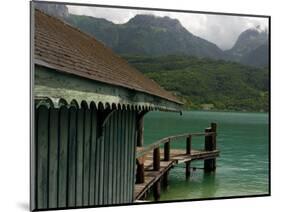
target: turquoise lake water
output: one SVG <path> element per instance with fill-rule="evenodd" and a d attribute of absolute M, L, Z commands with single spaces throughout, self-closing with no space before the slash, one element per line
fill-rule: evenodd
<path fill-rule="evenodd" d="M 146 145 L 167 136 L 189 132 L 203 132 L 206 127 L 212 122 L 218 123 L 218 131 L 217 144 L 218 148 L 221 152 L 220 156 L 217 160 L 217 168 L 215 173 L 211 174 L 204 174 L 203 170 L 197 169 L 192 172 L 189 180 L 185 180 L 185 172 L 184 165 L 179 165 L 171 169 L 169 176 L 169 185 L 167 189 L 161 192 L 161 196 L 160 200 L 176 200 L 233 196 L 237 196 L 267 194 L 269 190 L 268 173 L 269 166 L 268 157 L 269 140 L 268 119 L 268 114 L 262 113 L 215 112 L 186 111 L 181 117 L 178 113 L 152 112 L 145 115 L 145 123 L 144 140 Z M 204 145 L 204 137 L 192 138 L 192 148 L 202 149 Z M 185 148 L 185 142 L 180 140 L 171 144 L 171 148 Z M 203 168 L 203 161 L 196 161 L 191 163 L 191 167 Z M 149 199 L 154 199 L 150 196 Z"/>

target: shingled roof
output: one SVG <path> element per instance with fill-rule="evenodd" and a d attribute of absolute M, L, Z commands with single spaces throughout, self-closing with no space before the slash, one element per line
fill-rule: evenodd
<path fill-rule="evenodd" d="M 69 25 L 58 19 L 48 15 L 37 9 L 35 11 L 35 47 L 34 49 L 35 55 L 34 59 L 36 64 L 49 66 L 59 71 L 98 81 L 109 84 L 123 87 L 163 98 L 164 99 L 178 104 L 182 104 L 177 98 L 156 83 L 128 64 L 126 60 L 123 59 L 93 37 Z"/>

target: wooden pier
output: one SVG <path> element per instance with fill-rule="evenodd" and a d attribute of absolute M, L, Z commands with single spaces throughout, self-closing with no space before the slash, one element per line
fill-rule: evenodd
<path fill-rule="evenodd" d="M 153 194 L 156 201 L 160 198 L 161 184 L 165 187 L 168 185 L 168 174 L 170 169 L 174 166 L 181 163 L 185 163 L 186 166 L 185 171 L 187 180 L 190 175 L 190 163 L 195 160 L 204 160 L 204 172 L 210 172 L 215 171 L 216 167 L 216 159 L 219 155 L 219 151 L 216 147 L 216 135 L 217 137 L 216 129 L 217 127 L 215 123 L 211 123 L 211 127 L 205 129 L 205 132 L 201 133 L 190 133 L 186 134 L 167 137 L 160 140 L 150 145 L 145 148 L 139 147 L 137 150 L 137 165 L 136 182 L 134 192 L 134 197 L 135 201 L 145 199 L 148 192 L 153 188 Z M 205 148 L 202 150 L 195 150 L 191 149 L 192 138 L 196 136 L 205 136 Z M 182 138 L 186 138 L 186 149 L 170 149 L 170 143 Z M 160 147 L 164 144 L 164 148 Z"/>

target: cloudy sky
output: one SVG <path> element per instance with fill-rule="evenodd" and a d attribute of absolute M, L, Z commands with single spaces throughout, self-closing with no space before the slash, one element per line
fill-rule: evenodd
<path fill-rule="evenodd" d="M 84 6 L 68 6 L 69 12 L 74 14 L 83 15 L 87 15 L 102 18 L 104 18 L 117 24 L 127 23 L 126 22 L 137 14 L 151 14 L 157 16 L 167 16 L 178 19 L 185 28 L 195 35 L 196 35 L 214 43 L 222 49 L 229 49 L 233 46 L 239 35 L 243 31 L 249 28 L 255 27 L 259 25 L 263 30 L 268 28 L 268 19 L 266 18 L 241 17 L 237 16 L 215 15 L 200 14 L 188 13 L 153 11 L 138 10 L 113 8 L 104 8 Z"/>

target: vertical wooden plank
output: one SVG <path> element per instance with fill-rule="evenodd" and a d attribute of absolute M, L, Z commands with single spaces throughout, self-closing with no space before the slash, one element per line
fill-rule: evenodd
<path fill-rule="evenodd" d="M 127 175 L 128 169 L 128 165 L 127 148 L 127 136 L 128 126 L 127 119 L 128 111 L 126 110 L 124 110 L 124 116 L 123 114 L 124 122 L 124 133 L 123 146 L 124 144 L 123 151 L 123 171 L 124 175 L 123 190 L 123 202 L 121 203 L 126 203 L 127 193 L 128 190 L 127 185 L 128 181 L 127 183 L 128 176 Z"/>
<path fill-rule="evenodd" d="M 100 164 L 99 173 L 99 193 L 98 195 L 99 199 L 98 204 L 101 205 L 103 204 L 103 191 L 104 175 L 104 137 L 102 136 L 99 141 L 100 145 L 100 153 L 99 166 Z"/>
<path fill-rule="evenodd" d="M 48 149 L 49 131 L 48 126 L 49 128 L 49 113 L 48 108 L 44 106 L 40 106 L 38 109 L 38 128 L 37 133 L 38 131 L 37 138 L 37 156 L 38 154 L 37 161 L 38 159 L 37 166 L 37 208 L 40 209 L 44 209 L 48 208 Z"/>
<path fill-rule="evenodd" d="M 131 157 L 132 157 L 132 139 L 131 139 L 133 127 L 132 129 L 132 111 L 130 110 L 128 114 L 128 191 L 127 202 L 130 203 L 131 203 L 131 198 L 132 182 L 132 178 L 134 178 L 134 173 L 132 171 L 132 164 L 131 166 L 132 161 L 133 161 Z"/>
<path fill-rule="evenodd" d="M 128 181 L 130 176 L 129 175 L 129 155 L 128 157 L 129 151 L 128 152 L 129 144 L 129 133 L 130 127 L 129 118 L 129 112 L 131 111 L 126 110 L 125 113 L 125 132 L 125 161 L 124 159 L 125 167 L 125 171 L 124 194 L 125 195 L 124 199 L 124 203 L 128 203 L 129 189 L 129 185 Z"/>
<path fill-rule="evenodd" d="M 104 163 L 103 184 L 103 204 L 106 205 L 108 204 L 108 183 L 109 177 L 108 170 L 109 162 L 108 158 L 109 154 L 109 148 L 110 130 L 110 126 L 109 121 L 108 119 L 106 125 L 105 123 L 104 134 L 104 157 L 103 159 Z"/>
<path fill-rule="evenodd" d="M 134 194 L 135 176 L 135 167 L 136 147 L 137 143 L 136 138 L 136 112 L 134 111 L 132 111 L 132 125 L 131 133 L 132 131 L 131 137 L 132 141 L 131 152 L 131 171 L 132 173 L 131 178 L 132 176 L 131 186 L 132 186 L 131 190 L 130 199 L 132 203 L 134 200 Z"/>
<path fill-rule="evenodd" d="M 122 178 L 121 173 L 121 144 L 122 122 L 122 114 L 121 110 L 118 110 L 118 118 L 117 135 L 117 159 L 116 157 L 117 163 L 117 168 L 116 166 L 117 176 L 116 189 L 117 197 L 116 202 L 118 205 L 121 201 L 121 179 L 119 178 Z"/>
<path fill-rule="evenodd" d="M 96 184 L 96 178 L 95 180 L 96 174 L 96 139 L 97 133 L 96 135 L 97 124 L 97 120 L 96 109 L 94 108 L 92 109 L 91 122 L 91 151 L 90 155 L 91 160 L 90 165 L 91 163 L 90 170 L 90 191 L 89 204 L 92 206 L 96 204 L 95 198 Z"/>
<path fill-rule="evenodd" d="M 83 183 L 83 147 L 84 127 L 84 109 L 82 108 L 77 110 L 77 135 L 76 162 L 76 206 L 78 206 L 78 207 L 83 205 L 82 203 Z"/>
<path fill-rule="evenodd" d="M 129 185 L 128 200 L 129 203 L 132 203 L 132 198 L 133 200 L 132 193 L 133 193 L 132 190 L 134 189 L 134 185 L 135 173 L 133 169 L 133 164 L 134 164 L 136 160 L 133 157 L 134 142 L 132 138 L 133 133 L 135 130 L 133 124 L 136 121 L 133 118 L 133 111 L 130 111 L 129 120 L 130 124 L 129 135 L 129 155 L 128 153 L 129 157 L 129 176 L 130 176 L 128 181 Z"/>
<path fill-rule="evenodd" d="M 126 152 L 127 140 L 126 136 L 127 130 L 127 111 L 125 110 L 123 110 L 123 146 L 122 144 L 123 148 L 122 160 L 123 166 L 123 182 L 122 186 L 123 194 L 122 192 L 123 198 L 122 203 L 126 203 L 126 191 L 127 193 L 126 185 L 127 175 L 127 167 Z"/>
<path fill-rule="evenodd" d="M 109 141 L 109 146 L 108 150 L 109 154 L 108 161 L 108 177 L 109 175 L 108 184 L 108 204 L 113 204 L 113 200 L 112 196 L 113 190 L 113 163 L 114 159 L 113 157 L 114 151 L 115 151 L 113 147 L 114 143 L 114 134 L 113 136 L 114 130 L 114 117 L 115 111 L 113 111 L 109 121 L 110 128 L 109 133 L 110 134 Z"/>
<path fill-rule="evenodd" d="M 34 175 L 34 186 L 33 184 L 34 190 L 33 189 L 34 194 L 34 201 L 32 205 L 35 206 L 32 208 L 37 209 L 38 207 L 38 128 L 39 112 L 38 108 L 35 107 L 34 112 L 35 110 L 34 125 L 35 130 L 34 137 L 34 165 L 33 169 Z"/>
<path fill-rule="evenodd" d="M 131 133 L 132 129 L 132 120 L 131 122 L 132 116 L 132 112 L 130 109 L 128 112 L 128 166 L 127 164 L 128 168 L 128 181 L 127 179 L 128 184 L 127 201 L 129 203 L 131 202 L 130 198 L 132 186 L 131 183 L 132 176 L 130 175 L 133 175 L 131 168 L 132 168 L 131 165 L 131 153 L 132 141 L 131 137 L 132 131 Z"/>
<path fill-rule="evenodd" d="M 73 207 L 75 206 L 76 188 L 76 148 L 77 134 L 76 130 L 77 126 L 77 109 L 74 107 L 70 107 L 69 112 L 69 136 L 68 155 L 68 178 L 67 183 L 68 181 L 68 187 L 67 191 L 68 199 L 67 197 L 68 202 L 67 206 L 69 207 Z"/>
<path fill-rule="evenodd" d="M 90 139 L 91 122 L 90 118 L 91 116 L 91 112 L 89 108 L 85 109 L 84 124 L 84 144 L 83 151 L 84 149 L 83 160 L 83 193 L 82 197 L 83 201 L 83 206 L 88 206 L 89 200 L 88 201 L 89 193 L 89 170 L 90 152 L 90 143 L 91 137 Z"/>
<path fill-rule="evenodd" d="M 116 110 L 114 114 L 113 127 L 113 141 L 112 139 L 113 145 L 113 150 L 114 148 L 113 155 L 113 166 L 112 170 L 113 174 L 112 194 L 112 203 L 115 204 L 117 203 L 117 186 L 116 188 L 117 180 L 117 169 L 118 161 L 117 163 L 118 154 L 117 149 L 118 151 L 118 135 L 117 137 L 118 131 L 118 110 Z"/>
<path fill-rule="evenodd" d="M 112 194 L 112 202 L 113 204 L 117 203 L 116 199 L 117 199 L 116 187 L 117 181 L 117 154 L 118 156 L 117 147 L 117 140 L 118 120 L 118 111 L 116 111 L 113 115 L 113 134 L 112 138 L 113 148 L 113 169 L 112 173 L 113 171 L 112 179 L 113 177 Z"/>
<path fill-rule="evenodd" d="M 97 136 L 100 136 L 98 132 L 97 133 L 96 144 L 96 148 L 95 165 L 96 169 L 95 178 L 95 183 L 96 187 L 95 192 L 95 203 L 96 205 L 100 205 L 100 196 L 99 198 L 100 193 L 100 189 L 101 185 L 100 184 L 100 180 L 101 162 L 101 138 Z M 100 111 L 98 109 L 97 111 L 97 125 L 101 122 L 98 119 L 100 118 L 99 115 Z M 98 130 L 100 126 L 97 126 L 96 130 Z"/>
<path fill-rule="evenodd" d="M 67 169 L 68 139 L 68 109 L 64 106 L 60 108 L 60 112 L 59 131 L 60 138 L 59 147 L 59 153 L 58 157 L 59 165 L 58 171 L 59 169 L 58 176 L 58 207 L 66 207 L 66 203 L 67 185 Z"/>
<path fill-rule="evenodd" d="M 59 131 L 58 133 L 59 126 L 58 128 L 59 113 L 58 109 L 51 108 L 50 111 L 50 126 L 49 131 L 50 129 L 49 136 L 50 136 L 49 143 L 49 190 L 49 208 L 54 208 L 58 207 L 57 202 L 57 186 L 58 162 L 57 158 L 58 152 L 58 147 Z"/>
<path fill-rule="evenodd" d="M 99 182 L 98 180 L 99 186 L 99 193 L 98 195 L 99 199 L 98 204 L 101 205 L 103 204 L 103 187 L 104 167 L 104 132 L 102 132 L 102 134 L 98 141 L 100 146 L 99 155 L 100 156 L 98 160 L 99 166 Z M 102 121 L 99 121 L 99 123 L 102 123 Z M 101 130 L 104 131 L 104 129 Z M 100 116 L 99 118 L 101 118 Z"/>
<path fill-rule="evenodd" d="M 125 193 L 124 189 L 125 169 L 124 170 L 125 162 L 125 150 L 124 152 L 125 148 L 125 112 L 123 108 L 121 115 L 121 121 L 122 119 L 121 126 L 121 140 L 120 144 L 121 150 L 120 160 L 121 164 L 120 165 L 121 176 L 120 181 L 120 203 L 123 203 L 124 201 L 124 197 Z"/>

